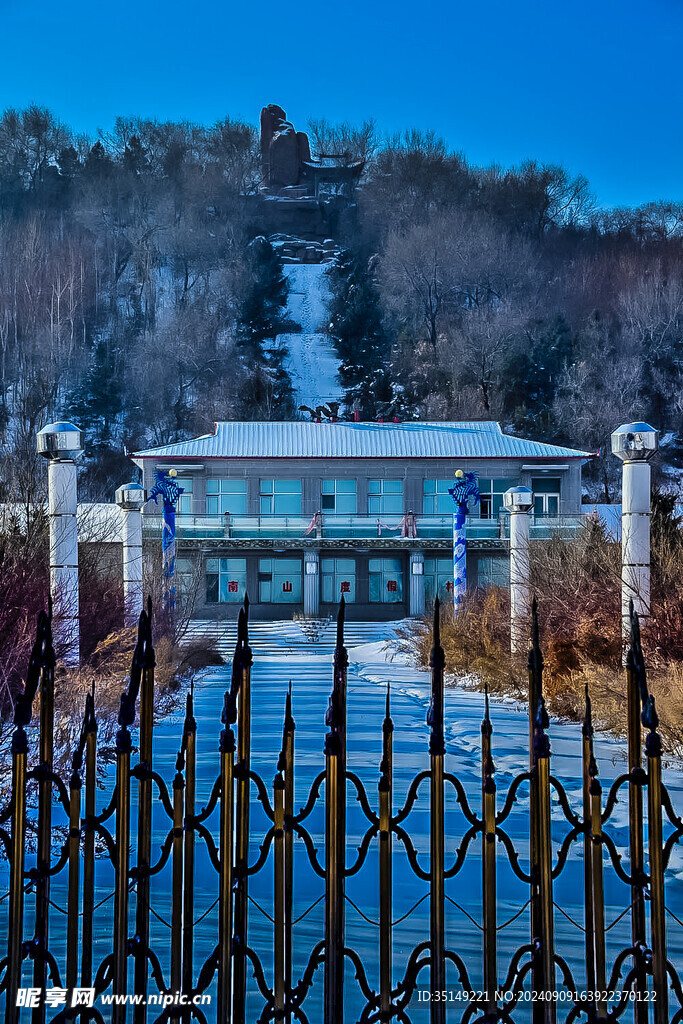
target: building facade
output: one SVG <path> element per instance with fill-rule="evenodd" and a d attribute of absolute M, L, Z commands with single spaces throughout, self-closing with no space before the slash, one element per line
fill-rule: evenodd
<path fill-rule="evenodd" d="M 297 613 L 331 615 L 343 594 L 348 605 L 347 615 L 355 619 L 393 619 L 422 613 L 437 593 L 447 601 L 452 584 L 452 500 L 448 492 L 457 469 L 477 474 L 482 498 L 467 521 L 469 585 L 509 582 L 507 518 L 502 510 L 504 490 L 519 484 L 531 487 L 535 496 L 533 536 L 576 527 L 581 512 L 581 467 L 589 453 L 505 435 L 496 422 L 396 423 L 298 422 L 220 422 L 210 435 L 135 453 L 131 458 L 142 471 L 144 488 L 151 489 L 157 471 L 176 470 L 181 493 L 177 521 L 177 570 L 181 592 L 192 595 L 196 617 L 231 617 L 248 592 L 252 614 L 258 618 L 281 618 Z M 145 537 L 161 536 L 160 516 L 152 503 L 144 511 Z"/>

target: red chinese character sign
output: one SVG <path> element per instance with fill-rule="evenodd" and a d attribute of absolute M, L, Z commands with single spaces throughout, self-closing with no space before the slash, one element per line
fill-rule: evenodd
<path fill-rule="evenodd" d="M 387 591 L 391 593 L 396 593 L 398 589 L 397 580 L 387 580 Z"/>
<path fill-rule="evenodd" d="M 287 593 L 291 593 L 293 589 L 292 583 L 289 581 L 284 581 L 282 584 L 282 591 Z"/>
<path fill-rule="evenodd" d="M 346 593 L 350 593 L 350 581 L 342 581 L 340 585 L 340 590 L 342 594 Z"/>
<path fill-rule="evenodd" d="M 238 593 L 238 581 L 230 580 L 228 583 L 228 592 L 233 593 Z"/>

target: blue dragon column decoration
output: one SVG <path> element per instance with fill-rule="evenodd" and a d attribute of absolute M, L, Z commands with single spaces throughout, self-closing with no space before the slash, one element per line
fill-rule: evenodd
<path fill-rule="evenodd" d="M 175 585 L 176 529 L 176 511 L 179 498 L 184 491 L 174 480 L 178 470 L 172 469 L 167 472 L 160 470 L 156 470 L 156 481 L 149 494 L 149 500 L 154 500 L 156 504 L 160 495 L 163 500 L 162 561 L 162 568 L 164 585 L 163 592 L 163 607 L 167 612 L 172 613 L 175 607 Z"/>
<path fill-rule="evenodd" d="M 466 540 L 466 515 L 473 510 L 480 498 L 480 494 L 476 474 L 470 472 L 466 473 L 458 469 L 455 474 L 456 482 L 449 492 L 456 506 L 453 518 L 453 595 L 454 611 L 456 615 L 464 597 L 467 585 L 466 562 L 467 545 Z"/>

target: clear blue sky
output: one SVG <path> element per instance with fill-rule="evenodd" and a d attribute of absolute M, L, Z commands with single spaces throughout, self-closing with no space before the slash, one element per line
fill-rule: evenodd
<path fill-rule="evenodd" d="M 0 108 L 36 102 L 47 105 L 64 121 L 89 134 L 109 127 L 118 113 L 211 122 L 226 114 L 256 122 L 261 105 L 276 101 L 300 129 L 309 117 L 356 121 L 373 116 L 381 129 L 433 128 L 472 162 L 511 164 L 528 157 L 562 164 L 588 177 L 601 205 L 634 205 L 656 198 L 683 200 L 683 78 L 680 55 L 683 38 L 682 0 L 479 0 L 298 0 L 193 0 L 89 0 L 48 0 L 0 0 L 0 22 L 5 40 L 0 67 Z"/>

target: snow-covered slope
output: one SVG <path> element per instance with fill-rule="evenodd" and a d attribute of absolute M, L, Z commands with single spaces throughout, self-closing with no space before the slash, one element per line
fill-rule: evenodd
<path fill-rule="evenodd" d="M 305 404 L 313 407 L 331 401 L 341 401 L 342 391 L 336 379 L 339 364 L 331 342 L 324 330 L 329 317 L 330 288 L 326 274 L 329 264 L 297 264 L 285 264 L 284 271 L 288 278 L 290 287 L 287 311 L 288 318 L 301 325 L 301 333 L 281 334 L 277 340 L 286 346 L 289 352 L 285 367 L 292 379 L 297 405 Z"/>

